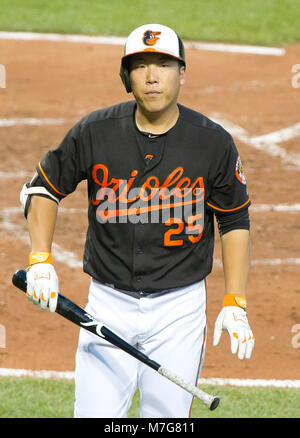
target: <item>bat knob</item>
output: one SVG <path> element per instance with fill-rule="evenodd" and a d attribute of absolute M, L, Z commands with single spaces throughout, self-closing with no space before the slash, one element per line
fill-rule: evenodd
<path fill-rule="evenodd" d="M 218 407 L 220 400 L 220 398 L 218 397 L 214 397 L 214 398 L 209 408 L 211 411 L 216 409 Z"/>
<path fill-rule="evenodd" d="M 22 269 L 18 269 L 13 275 L 12 280 L 13 285 L 20 289 L 24 292 L 26 292 L 27 287 L 26 280 L 27 277 L 26 270 Z"/>

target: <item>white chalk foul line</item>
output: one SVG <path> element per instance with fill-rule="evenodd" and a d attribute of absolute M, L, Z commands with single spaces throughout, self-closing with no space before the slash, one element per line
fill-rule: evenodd
<path fill-rule="evenodd" d="M 42 33 L 28 32 L 8 32 L 2 31 L 0 34 L 0 39 L 9 40 L 37 41 L 69 42 L 74 43 L 85 43 L 105 45 L 117 45 L 123 46 L 126 41 L 126 37 L 106 36 L 97 36 L 69 34 Z"/>
<path fill-rule="evenodd" d="M 300 123 L 296 123 L 296 124 L 289 127 L 285 128 L 266 134 L 258 136 L 252 137 L 252 142 L 257 143 L 265 142 L 268 143 L 273 143 L 271 142 L 279 143 L 287 141 L 299 136 L 300 136 Z"/>
<path fill-rule="evenodd" d="M 273 259 L 260 259 L 252 260 L 251 262 L 251 266 L 300 266 L 300 258 L 275 258 Z M 214 258 L 213 262 L 214 264 L 214 268 L 216 268 L 220 269 L 223 267 L 222 260 L 217 258 Z"/>
<path fill-rule="evenodd" d="M 277 144 L 297 137 L 300 135 L 300 122 L 290 127 L 274 132 L 259 136 L 250 136 L 245 129 L 229 121 L 224 119 L 217 114 L 212 114 L 210 118 L 222 126 L 234 137 L 243 143 L 251 147 L 261 151 L 271 156 L 279 157 L 283 163 L 292 164 L 296 168 L 300 168 L 300 154 L 290 154 L 282 147 Z"/>
<path fill-rule="evenodd" d="M 26 126 L 41 126 L 62 125 L 71 122 L 67 120 L 62 118 L 2 118 L 4 119 L 0 119 L 0 127 L 5 127 Z"/>
<path fill-rule="evenodd" d="M 200 378 L 198 381 L 198 385 L 230 386 L 241 387 L 265 387 L 288 388 L 300 388 L 300 380 L 288 380 L 266 379 L 246 379 L 224 378 Z M 0 377 L 23 377 L 47 379 L 68 380 L 74 380 L 75 374 L 73 371 L 63 371 L 41 370 L 14 369 L 4 368 L 0 368 Z"/>
<path fill-rule="evenodd" d="M 198 378 L 198 385 L 209 385 L 224 386 L 247 387 L 265 387 L 288 388 L 295 388 L 300 389 L 300 380 L 288 380 L 266 379 L 247 379 L 225 378 Z"/>
<path fill-rule="evenodd" d="M 32 177 L 34 172 L 18 171 L 15 172 L 11 171 L 0 171 L 0 180 L 3 179 L 10 179 L 23 178 L 27 178 Z"/>
<path fill-rule="evenodd" d="M 62 42 L 81 43 L 100 44 L 124 46 L 127 38 L 126 37 L 108 36 L 73 35 L 68 35 L 45 33 L 23 32 L 4 32 L 0 32 L 0 39 L 32 41 L 47 41 Z M 184 41 L 185 49 L 192 49 L 208 51 L 215 51 L 258 55 L 277 56 L 283 56 L 287 51 L 283 48 L 278 48 L 261 46 L 215 43 L 208 43 L 193 41 Z"/>
<path fill-rule="evenodd" d="M 0 368 L 0 377 L 26 377 L 47 379 L 70 380 L 74 380 L 74 372 L 70 371 L 61 372 L 57 371 L 45 370 L 36 370 L 18 369 Z"/>
<path fill-rule="evenodd" d="M 251 261 L 251 265 L 254 266 L 266 265 L 270 266 L 289 265 L 300 265 L 300 258 L 288 258 L 284 259 L 280 258 L 276 258 L 274 259 L 260 259 Z"/>
<path fill-rule="evenodd" d="M 228 44 L 218 43 L 211 43 L 193 42 L 185 41 L 184 44 L 185 48 L 190 49 L 194 49 L 206 51 L 215 51 L 235 53 L 251 54 L 256 55 L 283 56 L 286 52 L 286 50 L 282 48 L 274 48 L 261 46 L 247 45 Z"/>
<path fill-rule="evenodd" d="M 300 204 L 296 203 L 297 204 L 259 204 L 255 204 L 251 206 L 251 210 L 254 212 L 276 212 L 291 213 L 295 213 L 300 212 Z"/>

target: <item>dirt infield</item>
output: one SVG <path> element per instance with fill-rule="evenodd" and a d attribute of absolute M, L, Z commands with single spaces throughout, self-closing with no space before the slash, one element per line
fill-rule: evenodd
<path fill-rule="evenodd" d="M 218 347 L 212 347 L 213 324 L 220 309 L 223 293 L 223 275 L 220 266 L 220 241 L 217 235 L 215 255 L 216 261 L 212 274 L 208 277 L 208 338 L 205 361 L 201 377 L 281 379 L 300 379 L 300 340 L 293 331 L 300 327 L 300 269 L 299 260 L 300 238 L 299 212 L 293 206 L 300 203 L 299 187 L 300 181 L 299 129 L 291 128 L 288 138 L 278 135 L 273 138 L 254 142 L 253 138 L 294 126 L 299 122 L 300 106 L 300 88 L 292 88 L 292 66 L 300 62 L 300 44 L 287 47 L 285 56 L 264 56 L 191 50 L 187 50 L 187 84 L 182 88 L 180 102 L 218 120 L 230 122 L 243 163 L 252 204 L 250 209 L 252 226 L 252 254 L 253 264 L 247 293 L 249 305 L 249 320 L 256 337 L 256 345 L 251 361 L 240 361 L 230 353 L 228 335 L 224 334 Z M 19 206 L 19 192 L 24 182 L 29 179 L 37 163 L 48 149 L 57 145 L 74 122 L 92 110 L 131 99 L 125 92 L 118 75 L 122 47 L 50 42 L 0 40 L 0 63 L 6 67 L 6 88 L 0 89 L 0 142 L 1 148 L 0 179 L 1 195 L 0 238 L 1 246 L 0 323 L 6 330 L 5 348 L 0 348 L 0 368 L 42 369 L 63 371 L 74 369 L 74 356 L 77 344 L 78 328 L 62 318 L 33 306 L 11 284 L 11 276 L 16 269 L 27 265 L 29 248 L 25 221 Z M 82 256 L 87 222 L 84 210 L 87 206 L 85 184 L 81 183 L 76 192 L 62 201 L 54 240 L 58 251 L 67 251 L 64 262 L 55 261 L 62 292 L 82 306 L 86 303 L 89 279 L 76 265 L 69 267 L 72 255 L 80 262 Z M 284 203 L 292 207 L 290 212 L 285 206 L 282 211 L 271 207 Z M 3 126 L 3 119 L 9 120 L 13 126 Z"/>

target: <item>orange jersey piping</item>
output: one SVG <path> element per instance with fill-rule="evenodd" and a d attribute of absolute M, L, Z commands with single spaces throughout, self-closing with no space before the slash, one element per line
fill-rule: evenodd
<path fill-rule="evenodd" d="M 249 198 L 246 202 L 238 207 L 231 209 L 222 209 L 214 206 L 208 202 L 206 204 L 215 210 L 221 211 L 224 212 L 229 212 L 238 210 L 246 205 L 250 202 L 250 200 Z"/>
<path fill-rule="evenodd" d="M 49 185 L 55 192 L 64 197 L 68 195 L 63 193 L 62 193 L 55 188 L 46 175 L 43 169 L 42 168 L 40 162 L 38 165 L 40 170 L 42 173 L 45 179 Z"/>

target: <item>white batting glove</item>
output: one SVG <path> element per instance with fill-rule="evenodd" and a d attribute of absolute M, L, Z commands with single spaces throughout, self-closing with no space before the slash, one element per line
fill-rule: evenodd
<path fill-rule="evenodd" d="M 232 354 L 236 354 L 238 351 L 238 358 L 241 360 L 245 358 L 250 360 L 255 341 L 253 334 L 248 322 L 246 311 L 246 301 L 244 297 L 231 294 L 227 294 L 224 298 L 224 305 L 217 318 L 215 325 L 213 339 L 213 345 L 217 346 L 220 340 L 223 330 L 227 330 L 229 334 L 231 343 L 231 350 Z"/>
<path fill-rule="evenodd" d="M 45 310 L 49 307 L 50 312 L 55 312 L 57 306 L 58 292 L 58 278 L 52 263 L 52 258 L 51 253 L 45 252 L 41 252 L 37 253 L 31 253 L 29 257 L 30 265 L 27 271 L 27 290 L 26 295 L 28 299 L 36 305 L 40 305 L 41 309 Z"/>

